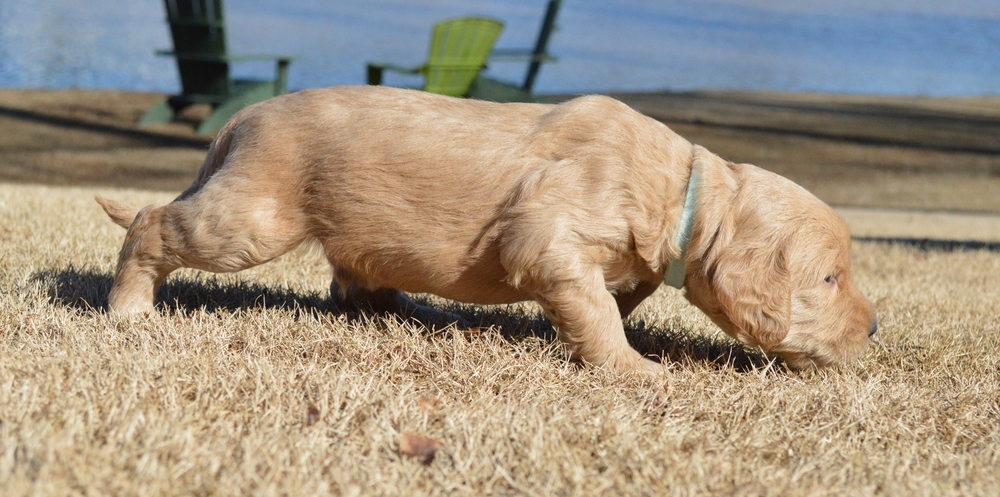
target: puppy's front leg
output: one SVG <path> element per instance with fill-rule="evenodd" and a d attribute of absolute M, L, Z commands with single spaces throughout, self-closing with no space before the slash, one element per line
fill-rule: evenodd
<path fill-rule="evenodd" d="M 617 371 L 640 371 L 650 374 L 660 374 L 663 370 L 662 365 L 644 358 L 628 344 L 615 297 L 605 287 L 603 276 L 599 270 L 595 268 L 582 277 L 561 280 L 538 289 L 533 292 L 549 318 L 557 329 L 558 335 L 570 352 L 573 358 Z"/>

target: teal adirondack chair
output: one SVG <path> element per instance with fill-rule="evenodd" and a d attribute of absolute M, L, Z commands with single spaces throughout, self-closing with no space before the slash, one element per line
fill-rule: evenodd
<path fill-rule="evenodd" d="M 535 102 L 540 100 L 532 92 L 537 75 L 543 62 L 556 62 L 556 58 L 547 53 L 547 47 L 552 33 L 555 29 L 555 22 L 562 0 L 549 0 L 541 27 L 533 49 L 499 49 L 492 52 L 487 60 L 494 62 L 525 61 L 529 62 L 527 73 L 522 84 L 516 85 L 479 75 L 470 89 L 468 96 L 472 98 L 502 102 Z"/>
<path fill-rule="evenodd" d="M 288 67 L 292 59 L 288 57 L 269 55 L 250 55 L 232 56 L 227 53 L 222 0 L 164 0 L 169 25 L 174 45 L 174 51 L 157 51 L 158 55 L 172 56 L 176 59 L 182 87 L 182 93 L 168 98 L 148 111 L 138 122 L 139 127 L 172 121 L 181 110 L 193 104 L 210 104 L 213 112 L 197 127 L 198 134 L 207 135 L 217 131 L 232 115 L 245 106 L 268 99 L 286 92 Z M 276 76 L 274 80 L 253 80 L 233 79 L 230 74 L 230 64 L 254 60 L 276 60 Z"/>
<path fill-rule="evenodd" d="M 425 78 L 424 91 L 459 97 L 464 97 L 478 74 L 483 68 L 493 46 L 503 27 L 503 23 L 493 19 L 477 17 L 468 17 L 444 21 L 434 24 L 428 60 L 423 65 L 416 67 L 405 67 L 382 63 L 367 63 L 367 82 L 372 85 L 381 85 L 385 70 L 410 74 L 422 74 Z"/>

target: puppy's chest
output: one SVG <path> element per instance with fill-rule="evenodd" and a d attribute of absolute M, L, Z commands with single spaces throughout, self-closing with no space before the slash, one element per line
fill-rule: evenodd
<path fill-rule="evenodd" d="M 642 281 L 650 281 L 656 277 L 637 255 L 631 251 L 621 252 L 609 250 L 603 251 L 600 263 L 603 273 L 606 288 L 610 291 L 616 293 L 628 292 L 632 290 Z"/>

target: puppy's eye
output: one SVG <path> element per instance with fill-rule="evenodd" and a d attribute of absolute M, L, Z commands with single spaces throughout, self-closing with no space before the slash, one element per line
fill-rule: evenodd
<path fill-rule="evenodd" d="M 828 275 L 824 280 L 824 282 L 828 284 L 832 284 L 836 282 L 836 278 L 835 275 Z"/>

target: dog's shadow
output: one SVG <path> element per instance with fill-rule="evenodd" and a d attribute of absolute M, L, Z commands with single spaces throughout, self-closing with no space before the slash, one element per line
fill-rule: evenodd
<path fill-rule="evenodd" d="M 324 314 L 343 315 L 349 320 L 370 320 L 371 316 L 353 310 L 341 308 L 325 295 L 317 293 L 298 293 L 292 290 L 245 282 L 221 281 L 213 275 L 199 275 L 193 278 L 173 277 L 164 282 L 157 295 L 158 309 L 168 312 L 190 313 L 198 310 L 210 312 L 271 308 L 287 310 L 299 314 Z M 746 372 L 766 367 L 775 361 L 729 340 L 699 335 L 673 325 L 662 327 L 630 319 L 625 326 L 626 335 L 631 345 L 642 354 L 674 363 L 699 362 Z M 535 337 L 555 341 L 556 334 L 551 324 L 542 313 L 529 310 L 521 306 L 477 306 L 454 303 L 441 306 L 419 297 L 418 302 L 460 316 L 470 329 L 494 331 L 507 340 L 516 341 Z M 107 272 L 70 267 L 62 270 L 53 270 L 36 273 L 32 279 L 44 287 L 51 303 L 84 312 L 103 312 L 107 310 L 108 296 L 113 284 L 113 276 Z"/>
<path fill-rule="evenodd" d="M 156 297 L 157 309 L 169 312 L 191 312 L 199 310 L 210 312 L 260 308 L 274 308 L 292 310 L 298 313 L 327 312 L 334 309 L 327 299 L 317 294 L 300 294 L 287 289 L 274 288 L 252 283 L 223 281 L 211 275 L 205 276 L 199 274 L 192 278 L 182 277 L 169 277 L 160 287 Z M 103 312 L 108 309 L 108 297 L 114 282 L 112 275 L 98 270 L 70 267 L 63 270 L 37 272 L 32 279 L 42 284 L 48 294 L 51 303 L 82 311 Z"/>

